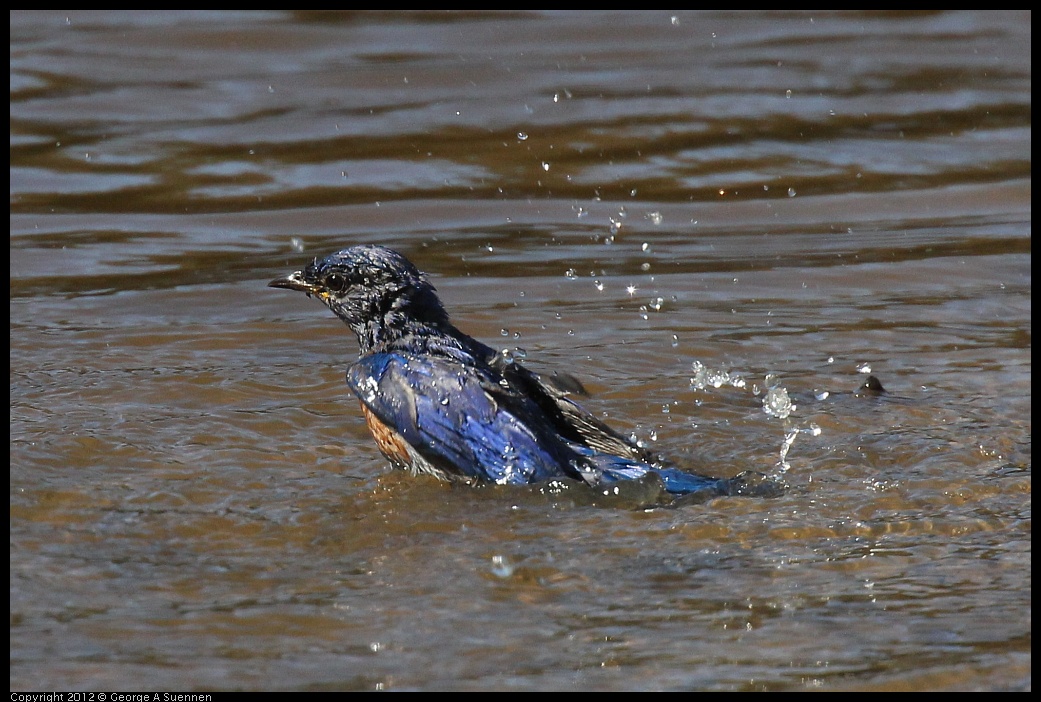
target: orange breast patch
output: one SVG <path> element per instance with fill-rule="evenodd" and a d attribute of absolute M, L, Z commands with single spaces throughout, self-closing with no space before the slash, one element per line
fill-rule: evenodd
<path fill-rule="evenodd" d="M 367 425 L 380 451 L 386 458 L 399 467 L 409 467 L 413 461 L 406 442 L 396 431 L 386 425 L 373 414 L 365 404 L 361 402 L 361 407 L 365 417 Z"/>

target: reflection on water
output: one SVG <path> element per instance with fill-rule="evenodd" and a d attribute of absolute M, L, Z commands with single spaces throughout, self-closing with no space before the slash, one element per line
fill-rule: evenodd
<path fill-rule="evenodd" d="M 14 12 L 11 18 L 11 689 L 81 689 L 1030 689 L 1030 14 L 986 12 L 857 13 L 357 12 L 343 13 Z M 316 256 L 363 241 L 392 245 L 429 273 L 458 327 L 542 372 L 567 371 L 592 391 L 584 406 L 681 467 L 731 478 L 749 471 L 783 479 L 790 489 L 774 499 L 732 498 L 644 511 L 643 493 L 603 496 L 568 485 L 464 488 L 388 471 L 342 378 L 357 351 L 350 333 L 312 302 L 268 292 L 265 281 Z M 871 373 L 887 391 L 862 387 Z"/>

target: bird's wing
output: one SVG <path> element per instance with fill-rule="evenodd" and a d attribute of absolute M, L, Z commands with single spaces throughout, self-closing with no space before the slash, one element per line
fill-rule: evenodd
<path fill-rule="evenodd" d="M 571 376 L 542 376 L 516 363 L 500 363 L 496 367 L 511 386 L 520 393 L 534 400 L 551 417 L 558 432 L 570 441 L 590 448 L 597 452 L 610 454 L 647 463 L 655 463 L 655 457 L 592 415 L 569 397 L 571 393 L 587 394 L 580 382 Z"/>
<path fill-rule="evenodd" d="M 491 482 L 520 484 L 567 476 L 579 477 L 579 472 L 571 463 L 574 457 L 566 443 L 539 427 L 539 416 L 525 416 L 523 398 L 512 396 L 508 408 L 494 397 L 496 384 L 492 373 L 440 357 L 395 352 L 371 354 L 362 358 L 347 370 L 347 384 L 378 419 L 401 435 L 417 453 L 437 468 L 451 475 L 480 478 Z"/>
<path fill-rule="evenodd" d="M 550 416 L 557 431 L 570 442 L 572 447 L 584 460 L 586 479 L 602 483 L 641 478 L 651 471 L 659 475 L 667 492 L 677 494 L 701 493 L 707 495 L 730 494 L 727 481 L 687 472 L 663 465 L 655 455 L 617 432 L 569 398 L 572 393 L 587 394 L 580 382 L 571 376 L 543 376 L 514 363 L 500 362 L 492 366 L 499 370 L 511 387 L 537 403 Z"/>

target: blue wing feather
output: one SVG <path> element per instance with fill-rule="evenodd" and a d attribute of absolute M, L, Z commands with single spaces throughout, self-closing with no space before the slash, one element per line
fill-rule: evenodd
<path fill-rule="evenodd" d="M 421 356 L 403 353 L 377 353 L 364 357 L 350 367 L 347 374 L 348 385 L 379 420 L 396 431 L 425 459 L 448 475 L 473 477 L 499 483 L 529 483 L 565 475 L 567 445 L 553 437 L 542 436 L 499 403 L 487 390 L 491 377 L 483 377 L 480 369 L 429 355 Z"/>

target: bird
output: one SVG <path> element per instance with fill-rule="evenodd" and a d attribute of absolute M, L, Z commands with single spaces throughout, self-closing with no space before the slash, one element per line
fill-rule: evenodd
<path fill-rule="evenodd" d="M 456 328 L 427 276 L 399 252 L 381 245 L 365 244 L 346 248 L 313 260 L 306 268 L 270 281 L 267 286 L 302 292 L 323 302 L 357 337 L 359 356 L 346 370 L 346 383 L 360 402 L 362 414 L 380 452 L 394 467 L 455 482 L 521 485 L 568 479 L 606 490 L 625 480 L 660 480 L 666 496 L 742 494 L 742 479 L 719 479 L 674 468 L 634 440 L 619 433 L 583 408 L 572 396 L 585 394 L 582 384 L 568 375 L 540 374 L 525 368 L 512 354 L 500 352 Z"/>

